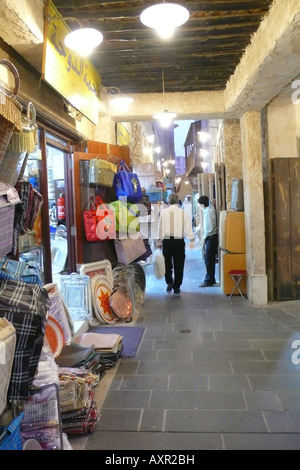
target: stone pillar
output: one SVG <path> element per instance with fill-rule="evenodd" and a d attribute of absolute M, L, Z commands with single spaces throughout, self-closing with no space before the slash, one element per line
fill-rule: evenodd
<path fill-rule="evenodd" d="M 224 132 L 224 159 L 226 175 L 226 197 L 227 209 L 230 211 L 231 207 L 232 179 L 242 179 L 241 151 L 241 135 L 240 124 L 239 120 L 225 120 L 223 132 Z"/>
<path fill-rule="evenodd" d="M 245 218 L 246 244 L 247 288 L 247 293 L 250 303 L 257 305 L 267 305 L 268 301 L 268 294 L 266 268 L 265 235 L 264 200 L 262 170 L 262 146 L 261 123 L 261 114 L 255 111 L 251 111 L 244 114 L 241 119 L 241 139 L 243 178 Z"/>

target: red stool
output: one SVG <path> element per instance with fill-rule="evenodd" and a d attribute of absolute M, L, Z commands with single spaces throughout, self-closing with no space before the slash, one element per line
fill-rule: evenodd
<path fill-rule="evenodd" d="M 244 300 L 245 300 L 245 298 L 240 288 L 240 283 L 245 276 L 246 278 L 247 273 L 246 270 L 232 270 L 228 272 L 228 274 L 231 278 L 234 284 L 234 287 L 232 291 L 228 300 L 230 300 L 235 291 L 236 289 Z"/>

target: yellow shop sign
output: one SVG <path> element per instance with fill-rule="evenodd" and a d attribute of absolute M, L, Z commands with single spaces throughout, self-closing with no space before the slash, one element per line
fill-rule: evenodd
<path fill-rule="evenodd" d="M 43 66 L 43 79 L 64 97 L 73 107 L 77 109 L 92 122 L 97 126 L 100 101 L 101 77 L 90 60 L 77 54 L 66 47 L 64 43 L 64 38 L 70 30 L 64 21 L 55 19 L 62 17 L 50 0 L 46 13 L 44 43 Z"/>

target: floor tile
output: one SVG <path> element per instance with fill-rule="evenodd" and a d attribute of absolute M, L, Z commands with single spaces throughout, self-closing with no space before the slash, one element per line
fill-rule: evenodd
<path fill-rule="evenodd" d="M 119 360 L 113 371 L 114 376 L 101 401 L 100 418 L 94 434 L 85 439 L 73 439 L 78 449 L 95 450 L 216 450 L 300 450 L 300 365 L 292 362 L 292 354 L 298 351 L 292 347 L 294 341 L 300 339 L 300 301 L 278 302 L 271 300 L 267 306 L 255 306 L 235 295 L 229 302 L 221 287 L 201 289 L 197 286 L 204 277 L 205 268 L 200 249 L 187 250 L 184 277 L 181 296 L 167 295 L 164 279 L 157 280 L 153 274 L 152 264 L 144 265 L 147 281 L 145 300 L 134 322 L 146 328 L 135 358 Z"/>

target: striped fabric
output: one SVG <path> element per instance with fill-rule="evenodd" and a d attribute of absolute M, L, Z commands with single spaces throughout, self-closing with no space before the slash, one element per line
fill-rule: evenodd
<path fill-rule="evenodd" d="M 17 338 L 14 359 L 8 392 L 7 396 L 8 400 L 27 400 L 29 389 L 32 384 L 37 368 L 44 340 L 47 312 L 50 306 L 50 301 L 46 290 L 37 284 L 29 284 L 18 281 L 10 280 L 2 280 L 0 283 L 0 317 L 5 317 L 8 321 L 12 323 L 16 331 Z"/>
<path fill-rule="evenodd" d="M 13 235 L 15 212 L 15 207 L 20 205 L 20 201 L 19 196 L 17 190 L 13 187 L 0 181 L 0 217 L 1 221 L 0 230 L 0 259 L 11 251 L 13 246 Z"/>
<path fill-rule="evenodd" d="M 1 220 L 0 243 L 0 259 L 6 255 L 11 252 L 13 245 L 13 234 L 15 211 L 15 206 L 4 202 L 2 196 L 0 196 L 0 216 Z"/>

